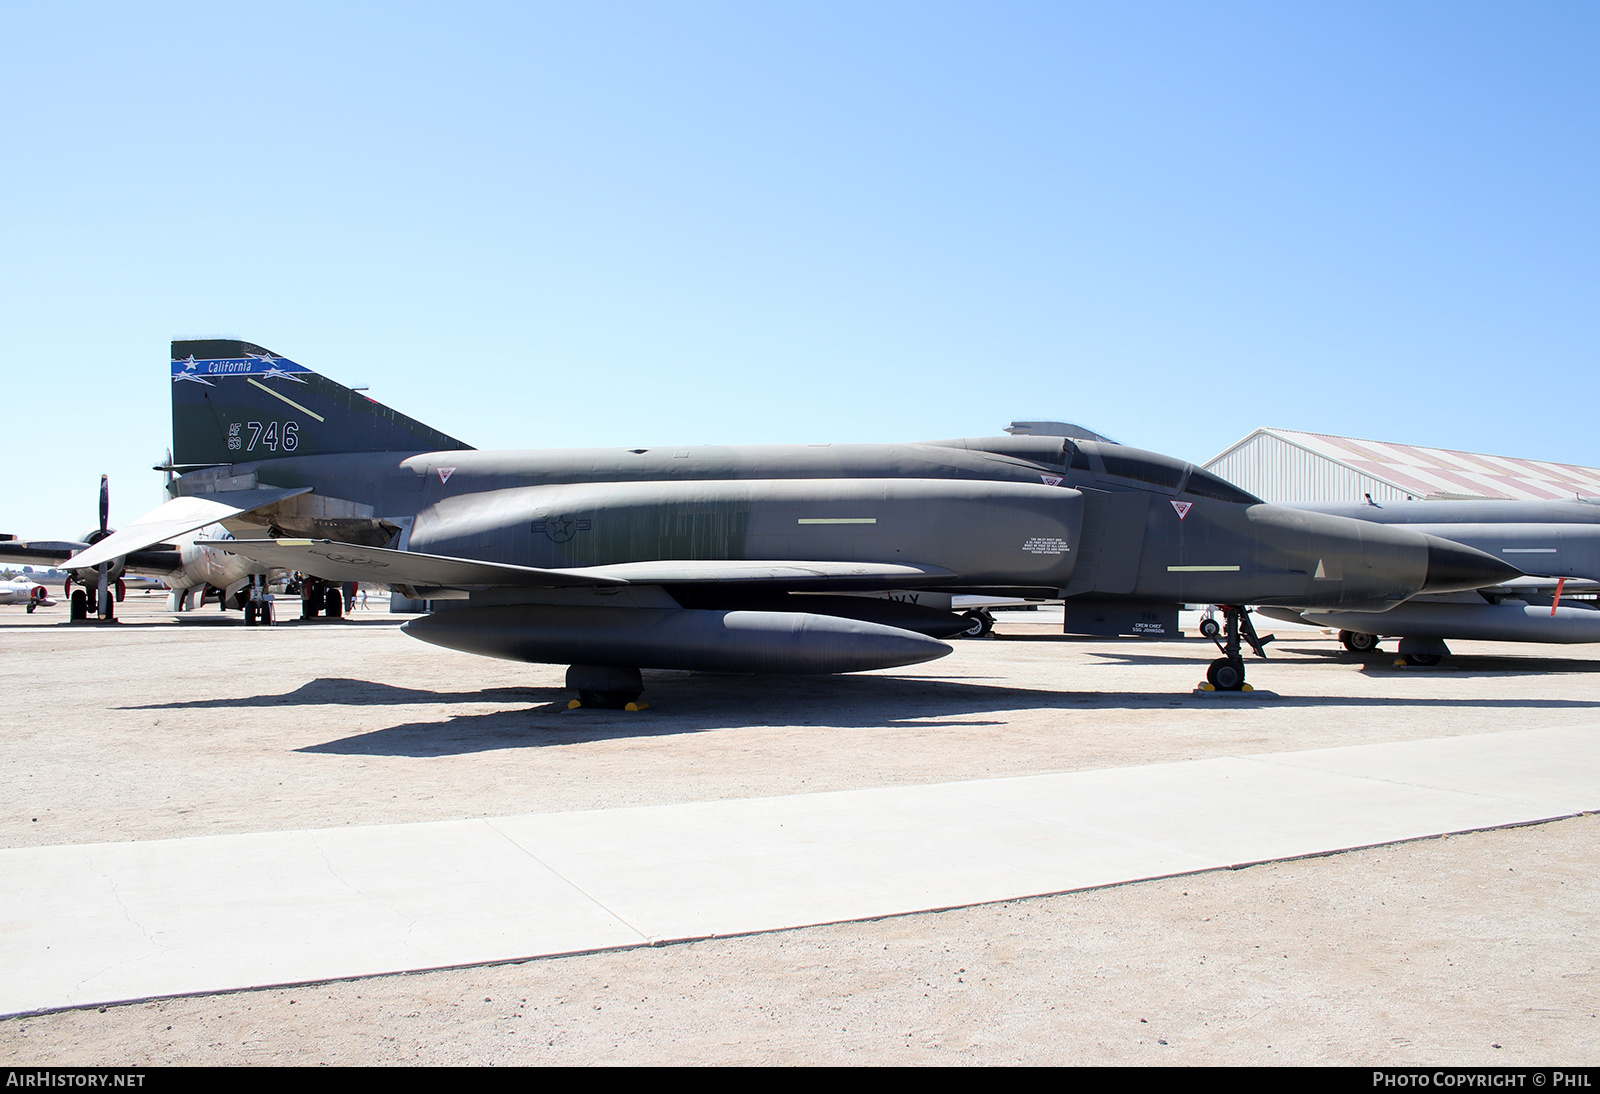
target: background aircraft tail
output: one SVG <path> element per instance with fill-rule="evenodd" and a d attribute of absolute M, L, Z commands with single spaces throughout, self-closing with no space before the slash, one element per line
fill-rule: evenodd
<path fill-rule="evenodd" d="M 177 466 L 216 465 L 288 456 L 386 451 L 413 452 L 469 449 L 468 445 L 336 383 L 295 362 L 246 341 L 212 339 L 172 342 L 173 463 Z"/>

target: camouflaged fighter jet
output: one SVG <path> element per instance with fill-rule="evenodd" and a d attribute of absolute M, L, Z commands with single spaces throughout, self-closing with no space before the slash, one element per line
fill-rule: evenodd
<path fill-rule="evenodd" d="M 1517 569 L 1483 553 L 1408 530 L 1272 506 L 1185 462 L 1127 447 L 1052 436 L 1018 436 L 906 444 L 733 447 L 654 446 L 627 449 L 481 452 L 252 343 L 215 340 L 172 343 L 174 500 L 73 560 L 85 567 L 220 520 L 238 538 L 209 546 L 329 582 L 378 582 L 437 609 L 404 625 L 409 635 L 449 648 L 516 660 L 565 664 L 579 703 L 618 706 L 639 698 L 642 668 L 736 672 L 833 673 L 902 666 L 943 656 L 967 619 L 881 594 L 894 591 L 1066 598 L 1070 623 L 1111 633 L 1173 635 L 1181 603 L 1286 604 L 1378 613 L 1415 594 L 1475 588 L 1516 576 Z M 1233 607 L 1224 651 L 1208 672 L 1218 689 L 1244 686 L 1240 639 L 1255 640 L 1242 609 Z"/>
<path fill-rule="evenodd" d="M 1357 653 L 1377 651 L 1382 638 L 1398 638 L 1398 653 L 1411 664 L 1430 665 L 1450 654 L 1447 639 L 1551 643 L 1587 643 L 1600 641 L 1600 613 L 1594 600 L 1600 588 L 1600 498 L 1566 500 L 1418 500 L 1353 503 L 1324 503 L 1296 506 L 1313 511 L 1406 528 L 1450 540 L 1515 562 L 1527 575 L 1473 591 L 1420 595 L 1385 613 L 1368 615 L 1323 609 L 1300 612 L 1279 606 L 1261 609 L 1270 618 L 1338 629 L 1345 649 Z"/>

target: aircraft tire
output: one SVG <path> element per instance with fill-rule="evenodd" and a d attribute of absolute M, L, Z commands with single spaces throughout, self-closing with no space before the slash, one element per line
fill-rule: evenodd
<path fill-rule="evenodd" d="M 1341 630 L 1339 636 L 1341 643 L 1351 653 L 1363 653 L 1374 652 L 1378 650 L 1380 640 L 1378 636 L 1362 632 L 1346 630 Z"/>
<path fill-rule="evenodd" d="M 255 603 L 251 602 L 246 604 L 243 609 L 244 617 L 244 624 L 247 626 L 254 626 L 257 622 L 257 607 Z"/>
<path fill-rule="evenodd" d="M 962 618 L 967 620 L 967 625 L 961 633 L 962 638 L 979 638 L 986 637 L 992 633 L 994 622 L 993 617 L 987 613 L 979 610 L 964 612 Z"/>
<path fill-rule="evenodd" d="M 271 601 L 263 604 L 261 608 L 260 619 L 261 625 L 270 626 L 275 625 L 275 612 Z"/>
<path fill-rule="evenodd" d="M 1242 661 L 1233 658 L 1223 657 L 1210 662 L 1207 672 L 1207 679 L 1218 691 L 1240 691 L 1245 683 L 1245 671 Z"/>
<path fill-rule="evenodd" d="M 83 589 L 72 590 L 70 601 L 70 609 L 69 618 L 73 621 L 82 621 L 88 619 L 87 602 L 87 595 Z"/>
<path fill-rule="evenodd" d="M 337 619 L 343 616 L 343 600 L 342 589 L 336 585 L 329 585 L 326 590 L 324 602 L 324 609 L 326 616 L 330 619 Z"/>
<path fill-rule="evenodd" d="M 309 620 L 317 618 L 320 614 L 323 594 L 321 583 L 312 578 L 307 578 L 302 582 L 300 591 L 301 601 L 301 618 Z"/>
<path fill-rule="evenodd" d="M 37 602 L 30 599 L 26 607 L 27 614 L 33 614 L 35 611 L 37 606 Z"/>
<path fill-rule="evenodd" d="M 1217 621 L 1213 618 L 1205 618 L 1199 624 L 1199 633 L 1204 637 L 1208 639 L 1215 639 L 1221 634 L 1221 628 Z"/>
<path fill-rule="evenodd" d="M 1441 655 L 1435 654 L 1407 654 L 1404 658 L 1408 664 L 1415 666 L 1421 666 L 1425 667 L 1439 664 L 1441 660 Z"/>

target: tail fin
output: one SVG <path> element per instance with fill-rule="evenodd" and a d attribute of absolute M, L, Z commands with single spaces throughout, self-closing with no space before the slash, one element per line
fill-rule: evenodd
<path fill-rule="evenodd" d="M 286 456 L 387 451 L 414 452 L 470 449 L 466 444 L 338 384 L 297 363 L 251 343 L 233 340 L 172 341 L 173 462 L 178 466 L 226 464 Z"/>

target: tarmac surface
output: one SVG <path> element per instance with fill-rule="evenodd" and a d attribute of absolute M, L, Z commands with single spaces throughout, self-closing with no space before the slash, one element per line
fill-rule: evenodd
<path fill-rule="evenodd" d="M 1279 696 L 1223 700 L 1189 694 L 1211 654 L 1207 643 L 1063 639 L 1047 613 L 1001 613 L 998 639 L 957 643 L 953 656 L 909 669 L 834 678 L 767 678 L 646 672 L 648 712 L 566 711 L 561 668 L 488 661 L 413 642 L 376 609 L 344 621 L 243 628 L 236 613 L 166 614 L 162 599 L 131 596 L 118 626 L 66 625 L 64 609 L 0 609 L 0 679 L 15 699 L 0 717 L 0 847 L 15 849 L 455 821 L 908 787 L 1522 731 L 1600 726 L 1600 649 L 1466 643 L 1440 668 L 1397 668 L 1392 654 L 1346 655 L 1331 636 L 1281 626 L 1267 662 L 1250 662 L 1250 682 Z M 0 1021 L 0 1056 L 7 1064 L 656 1062 L 1594 1064 L 1596 817 L 1580 818 L 954 910 L 578 956 L 55 1012 Z"/>

